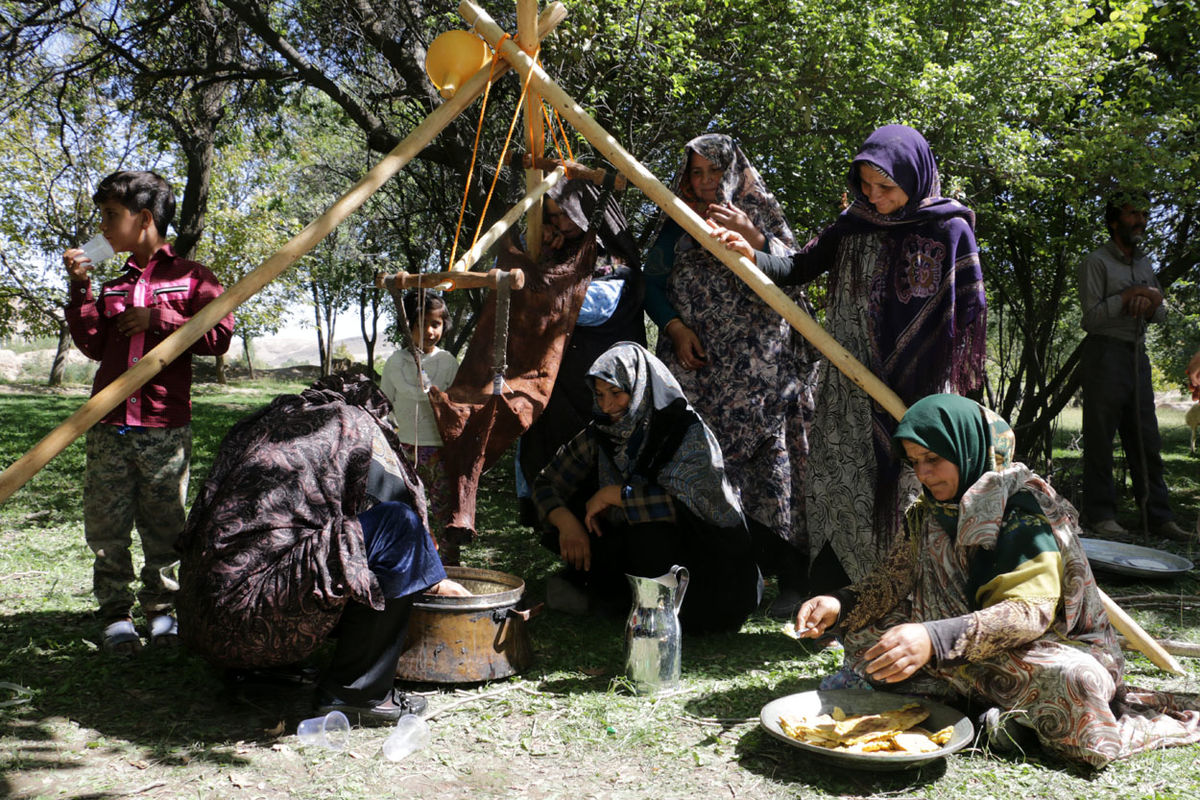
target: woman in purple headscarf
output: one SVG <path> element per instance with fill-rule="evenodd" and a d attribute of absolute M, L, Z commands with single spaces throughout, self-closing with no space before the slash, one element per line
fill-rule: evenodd
<path fill-rule="evenodd" d="M 825 326 L 830 334 L 909 404 L 926 395 L 939 392 L 970 393 L 982 385 L 986 339 L 986 302 L 971 209 L 941 194 L 940 179 L 932 151 L 921 133 L 905 125 L 886 125 L 872 132 L 851 163 L 847 187 L 854 202 L 828 227 L 796 253 L 784 257 L 756 251 L 738 233 L 720 228 L 715 234 L 733 249 L 755 259 L 759 267 L 779 285 L 801 284 L 829 272 Z M 806 509 L 814 590 L 829 590 L 864 577 L 883 557 L 900 527 L 900 509 L 916 496 L 918 486 L 910 470 L 901 475 L 889 445 L 896 422 L 836 368 L 822 367 L 806 479 Z"/>

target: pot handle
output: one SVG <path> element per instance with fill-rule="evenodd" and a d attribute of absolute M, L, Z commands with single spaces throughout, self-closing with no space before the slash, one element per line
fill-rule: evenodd
<path fill-rule="evenodd" d="M 540 602 L 528 609 L 523 610 L 519 610 L 512 608 L 507 609 L 507 617 L 518 617 L 527 622 L 538 616 L 544 610 L 545 602 Z"/>

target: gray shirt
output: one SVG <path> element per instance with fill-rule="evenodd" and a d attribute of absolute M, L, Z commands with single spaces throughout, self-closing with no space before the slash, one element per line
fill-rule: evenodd
<path fill-rule="evenodd" d="M 1135 250 L 1132 259 L 1126 257 L 1111 239 L 1084 259 L 1079 269 L 1079 293 L 1082 311 L 1082 326 L 1086 332 L 1129 342 L 1137 342 L 1139 329 L 1144 330 L 1138 319 L 1123 312 L 1121 294 L 1132 286 L 1149 286 L 1161 291 L 1149 258 L 1142 250 Z M 1166 311 L 1164 302 L 1155 311 L 1150 321 L 1160 323 L 1165 320 Z"/>

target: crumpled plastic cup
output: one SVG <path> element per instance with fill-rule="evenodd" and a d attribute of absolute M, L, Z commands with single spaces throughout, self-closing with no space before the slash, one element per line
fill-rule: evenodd
<path fill-rule="evenodd" d="M 303 745 L 318 746 L 337 751 L 345 750 L 348 745 L 350 725 L 346 716 L 340 711 L 334 710 L 321 717 L 310 718 L 300 722 L 297 729 L 297 735 Z"/>
<path fill-rule="evenodd" d="M 383 745 L 383 754 L 389 761 L 399 761 L 427 745 L 430 738 L 430 730 L 426 721 L 419 716 L 408 714 L 403 716 L 398 720 L 395 728 Z"/>
<path fill-rule="evenodd" d="M 112 257 L 115 253 L 111 245 L 103 234 L 98 234 L 80 247 L 93 265 L 98 265 L 105 260 Z"/>

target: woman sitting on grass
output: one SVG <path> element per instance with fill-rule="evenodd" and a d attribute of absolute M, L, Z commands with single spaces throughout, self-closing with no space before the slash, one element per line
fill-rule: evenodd
<path fill-rule="evenodd" d="M 982 719 L 992 747 L 1011 750 L 1031 728 L 1047 751 L 1097 768 L 1140 751 L 1200 741 L 1200 707 L 1195 698 L 1136 689 L 1123 684 L 1123 657 L 1079 540 L 1076 511 L 1024 464 L 1011 462 L 1015 439 L 1007 423 L 967 398 L 946 394 L 929 396 L 912 405 L 899 424 L 892 441 L 912 466 L 925 491 L 906 513 L 905 532 L 887 560 L 861 581 L 836 593 L 807 600 L 798 611 L 796 629 L 812 639 L 836 626 L 843 634 L 850 669 L 822 683 L 822 688 L 852 685 L 885 686 L 892 691 L 991 706 Z"/>
<path fill-rule="evenodd" d="M 542 544 L 563 557 L 568 569 L 547 586 L 552 608 L 556 594 L 586 593 L 599 606 L 622 612 L 628 607 L 629 593 L 625 573 L 654 578 L 678 564 L 689 568 L 690 584 L 679 616 L 686 632 L 737 630 L 758 603 L 762 582 L 753 558 L 750 535 L 738 500 L 725 476 L 720 448 L 715 438 L 688 403 L 676 381 L 664 364 L 639 345 L 622 341 L 594 361 L 586 377 L 596 396 L 591 423 L 559 450 L 533 483 L 533 499 L 547 527 Z"/>

